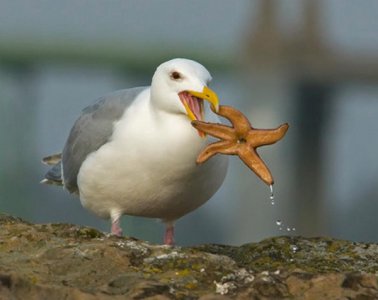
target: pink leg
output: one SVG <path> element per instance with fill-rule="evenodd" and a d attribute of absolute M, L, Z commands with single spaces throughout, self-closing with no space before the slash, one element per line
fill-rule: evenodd
<path fill-rule="evenodd" d="M 122 229 L 120 225 L 120 221 L 121 215 L 119 214 L 112 214 L 111 219 L 112 224 L 111 227 L 111 234 L 117 236 L 121 237 L 122 235 Z"/>
<path fill-rule="evenodd" d="M 167 223 L 164 237 L 164 243 L 165 245 L 169 245 L 173 246 L 174 244 L 174 224 L 172 223 Z"/>

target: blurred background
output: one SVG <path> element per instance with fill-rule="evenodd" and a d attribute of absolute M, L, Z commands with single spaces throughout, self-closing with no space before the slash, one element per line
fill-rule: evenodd
<path fill-rule="evenodd" d="M 244 111 L 256 128 L 273 128 L 286 121 L 291 125 L 286 137 L 276 145 L 263 148 L 258 151 L 270 167 L 275 179 L 275 201 L 271 203 L 268 187 L 237 159 L 232 156 L 228 175 L 221 189 L 207 204 L 177 222 L 177 243 L 183 245 L 210 243 L 243 244 L 276 235 L 328 236 L 357 241 L 378 241 L 378 162 L 378 2 L 374 0 L 357 1 L 351 0 L 245 0 L 231 1 L 209 0 L 163 0 L 159 1 L 117 0 L 50 1 L 0 0 L 0 212 L 19 216 L 32 222 L 66 222 L 92 226 L 104 231 L 109 231 L 109 223 L 94 216 L 81 207 L 79 200 L 58 187 L 38 184 L 48 169 L 39 162 L 42 156 L 61 151 L 73 123 L 82 109 L 99 97 L 111 91 L 141 85 L 148 85 L 156 67 L 163 61 L 177 57 L 194 59 L 206 66 L 213 75 L 212 87 L 218 94 L 222 103 L 232 105 Z M 122 222 L 124 233 L 153 242 L 161 242 L 164 227 L 159 221 L 125 216 Z"/>

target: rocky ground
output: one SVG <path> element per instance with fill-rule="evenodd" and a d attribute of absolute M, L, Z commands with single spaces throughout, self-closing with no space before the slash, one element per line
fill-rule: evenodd
<path fill-rule="evenodd" d="M 20 219 L 0 214 L 0 299 L 173 299 L 364 299 L 378 299 L 378 245 L 349 242 L 325 238 L 277 237 L 237 247 L 220 245 L 205 245 L 191 248 L 169 247 L 150 244 L 130 238 L 109 237 L 94 229 L 66 224 L 30 224 Z"/>

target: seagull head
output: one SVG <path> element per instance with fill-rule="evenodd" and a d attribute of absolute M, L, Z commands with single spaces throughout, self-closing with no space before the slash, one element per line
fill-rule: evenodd
<path fill-rule="evenodd" d="M 151 100 L 156 107 L 167 112 L 177 114 L 183 114 L 187 116 L 190 121 L 197 120 L 203 121 L 204 117 L 204 100 L 208 101 L 214 110 L 217 112 L 219 108 L 219 103 L 218 98 L 215 92 L 211 90 L 208 86 L 212 78 L 207 69 L 199 63 L 192 60 L 178 58 L 166 62 L 160 65 L 156 70 L 152 79 L 151 90 Z"/>

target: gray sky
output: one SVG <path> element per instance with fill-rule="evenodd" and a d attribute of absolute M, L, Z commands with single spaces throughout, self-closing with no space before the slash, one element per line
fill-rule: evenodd
<path fill-rule="evenodd" d="M 179 0 L 162 0 L 158 1 L 122 0 L 103 1 L 95 0 L 75 0 L 58 1 L 36 0 L 0 0 L 0 37 L 3 43 L 9 40 L 21 40 L 48 41 L 52 43 L 57 40 L 66 41 L 70 43 L 85 43 L 103 41 L 130 47 L 131 44 L 175 46 L 197 48 L 209 47 L 221 51 L 232 52 L 242 40 L 242 35 L 251 20 L 255 15 L 256 1 L 240 0 L 236 1 L 214 0 L 193 0 L 189 1 Z M 345 51 L 352 53 L 357 50 L 366 51 L 377 49 L 378 45 L 378 23 L 377 19 L 378 1 L 372 0 L 357 1 L 353 0 L 323 0 L 323 16 L 321 25 L 328 40 Z M 290 30 L 295 30 L 300 26 L 298 17 L 300 12 L 298 4 L 302 0 L 282 0 L 280 10 L 281 14 L 282 26 Z"/>

